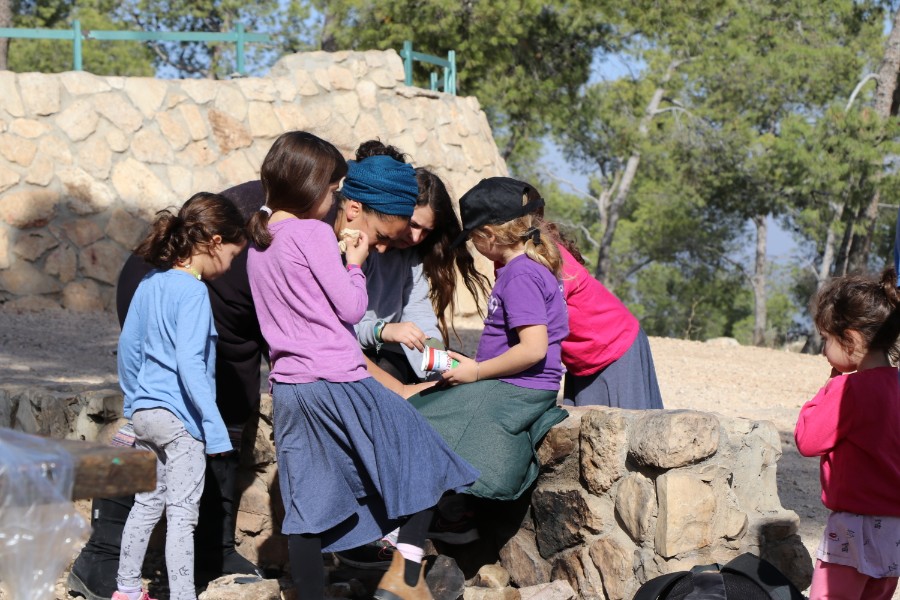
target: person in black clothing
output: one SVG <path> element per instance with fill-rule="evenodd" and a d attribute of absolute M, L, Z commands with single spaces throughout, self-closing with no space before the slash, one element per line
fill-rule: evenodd
<path fill-rule="evenodd" d="M 240 431 L 258 408 L 260 399 L 261 361 L 266 349 L 253 306 L 246 269 L 247 253 L 246 247 L 234 260 L 231 268 L 225 275 L 207 282 L 215 325 L 219 336 L 216 348 L 216 388 L 218 408 L 232 435 L 234 448 L 239 448 Z M 203 583 L 226 574 L 262 575 L 258 568 L 235 550 L 235 522 L 238 505 L 236 482 L 240 451 L 221 456 L 208 457 L 204 491 L 201 501 L 199 521 L 195 533 L 197 581 Z M 122 531 L 134 500 L 134 496 L 94 499 L 92 506 L 92 535 L 73 564 L 68 580 L 69 592 L 83 596 L 88 600 L 107 600 L 115 593 Z M 141 279 L 153 268 L 135 255 L 130 255 L 120 274 L 117 287 L 117 310 L 120 326 L 124 321 L 132 297 Z M 252 181 L 227 189 L 222 194 L 234 202 L 247 220 L 265 203 L 265 194 L 260 181 Z"/>

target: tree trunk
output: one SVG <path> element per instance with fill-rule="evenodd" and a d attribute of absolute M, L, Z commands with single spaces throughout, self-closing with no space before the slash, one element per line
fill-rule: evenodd
<path fill-rule="evenodd" d="M 0 0 L 0 28 L 9 28 L 13 26 L 12 15 L 12 0 Z M 8 62 L 9 38 L 0 38 L 0 70 L 8 70 Z"/>
<path fill-rule="evenodd" d="M 841 220 L 845 206 L 844 202 L 832 204 L 833 213 L 826 230 L 826 237 L 823 252 L 822 261 L 816 276 L 817 280 L 816 290 L 820 290 L 830 276 L 833 263 L 835 259 L 836 226 Z M 821 336 L 817 328 L 813 325 L 802 350 L 804 353 L 817 354 L 821 351 L 822 345 Z"/>
<path fill-rule="evenodd" d="M 767 250 L 767 215 L 754 215 L 753 220 L 757 231 L 755 264 L 754 273 L 751 279 L 754 297 L 754 314 L 753 345 L 762 347 L 765 343 L 765 334 L 767 326 L 767 294 L 766 290 Z"/>
<path fill-rule="evenodd" d="M 875 111 L 882 119 L 887 119 L 894 115 L 894 94 L 897 89 L 898 77 L 900 73 L 900 9 L 894 15 L 891 33 L 888 38 L 877 78 L 874 105 Z M 848 264 L 848 268 L 850 272 L 866 271 L 877 220 L 879 198 L 880 194 L 876 191 L 865 211 L 862 223 L 862 231 L 858 234 L 854 234 Z"/>
<path fill-rule="evenodd" d="M 594 275 L 598 280 L 603 281 L 610 269 L 610 251 L 619 217 L 619 212 L 626 201 L 638 169 L 641 158 L 640 152 L 636 150 L 628 158 L 625 169 L 607 213 L 607 222 L 599 245 L 597 264 Z M 673 61 L 668 67 L 658 87 L 654 92 L 639 125 L 639 136 L 642 141 L 648 136 L 650 122 L 656 114 L 664 96 L 667 84 L 682 61 Z"/>

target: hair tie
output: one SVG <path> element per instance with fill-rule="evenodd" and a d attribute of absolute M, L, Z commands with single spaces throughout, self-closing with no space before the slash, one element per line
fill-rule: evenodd
<path fill-rule="evenodd" d="M 532 227 L 522 236 L 527 240 L 529 237 L 535 245 L 541 244 L 541 232 L 540 228 L 536 227 Z"/>
<path fill-rule="evenodd" d="M 266 213 L 269 217 L 271 217 L 273 213 L 272 209 L 266 205 L 262 205 L 259 210 Z"/>

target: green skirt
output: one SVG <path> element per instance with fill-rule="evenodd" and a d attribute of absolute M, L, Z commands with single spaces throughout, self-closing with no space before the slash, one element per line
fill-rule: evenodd
<path fill-rule="evenodd" d="M 500 500 L 512 500 L 518 498 L 537 478 L 540 468 L 535 449 L 552 426 L 562 421 L 567 413 L 556 406 L 557 392 L 524 388 L 497 380 L 485 380 L 449 388 L 431 389 L 410 398 L 410 402 L 429 422 L 455 452 L 480 471 L 480 477 L 466 493 L 479 497 Z"/>

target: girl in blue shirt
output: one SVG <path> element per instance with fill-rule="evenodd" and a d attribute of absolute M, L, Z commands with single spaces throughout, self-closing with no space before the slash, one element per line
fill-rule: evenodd
<path fill-rule="evenodd" d="M 215 352 L 217 336 L 205 279 L 213 279 L 225 273 L 246 242 L 244 220 L 232 201 L 218 194 L 199 193 L 190 198 L 175 215 L 167 210 L 159 212 L 149 234 L 134 252 L 156 267 L 141 281 L 128 310 L 118 346 L 118 372 L 124 396 L 124 415 L 133 422 L 137 447 L 153 451 L 157 457 L 157 483 L 154 491 L 137 494 L 123 532 L 115 600 L 150 600 L 146 591 L 142 590 L 141 569 L 151 532 L 165 510 L 167 521 L 165 552 L 171 600 L 195 600 L 194 573 L 194 534 L 204 482 L 207 454 L 214 456 L 233 451 L 228 433 L 215 401 Z"/>

